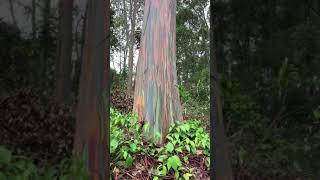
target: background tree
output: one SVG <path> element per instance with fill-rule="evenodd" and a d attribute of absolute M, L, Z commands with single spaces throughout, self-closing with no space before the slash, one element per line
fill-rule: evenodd
<path fill-rule="evenodd" d="M 169 129 L 170 124 L 178 120 L 182 120 L 179 93 L 177 85 L 176 68 L 175 62 L 176 60 L 175 32 L 176 22 L 176 2 L 167 0 L 161 1 L 153 1 L 147 0 L 145 3 L 145 9 L 144 20 L 141 44 L 137 69 L 134 102 L 134 108 L 138 115 L 139 121 L 145 121 L 149 126 L 149 132 L 155 137 L 156 132 L 161 134 L 161 139 L 157 138 L 156 140 L 164 140 Z"/>
<path fill-rule="evenodd" d="M 126 0 L 121 1 L 123 2 L 123 6 L 124 22 L 124 27 L 126 43 L 124 50 L 123 58 L 123 62 L 122 71 L 125 76 L 126 70 L 126 63 L 128 51 L 128 47 L 130 43 L 129 40 L 129 32 L 128 13 Z M 130 11 L 129 14 L 130 18 L 132 18 L 131 13 Z M 121 71 L 121 61 L 120 63 L 120 73 Z M 132 9 L 131 7 L 129 8 Z M 131 6 L 131 4 L 129 5 Z"/>
<path fill-rule="evenodd" d="M 88 18 L 83 57 L 79 93 L 79 100 L 77 110 L 75 142 L 74 148 L 76 157 L 84 157 L 90 173 L 91 179 L 109 179 L 109 168 L 107 168 L 109 163 L 109 147 L 107 142 L 109 141 L 109 127 L 107 126 L 109 111 L 109 84 L 108 80 L 109 76 L 109 65 L 110 26 L 110 1 L 100 1 L 90 0 L 88 3 L 88 10 L 87 18 Z"/>
<path fill-rule="evenodd" d="M 211 147 L 210 148 L 212 152 L 213 156 L 211 158 L 211 172 L 210 174 L 213 179 L 221 179 L 230 180 L 234 179 L 233 177 L 231 165 L 229 155 L 227 139 L 225 134 L 225 130 L 223 118 L 223 109 L 222 104 L 220 84 L 220 80 L 218 68 L 219 61 L 223 61 L 222 57 L 222 47 L 221 34 L 223 29 L 221 27 L 222 23 L 221 22 L 223 18 L 223 13 L 220 13 L 222 6 L 218 3 L 214 3 L 216 4 L 210 6 L 211 19 L 210 20 L 211 25 L 210 34 L 210 62 L 210 106 L 212 111 L 210 113 L 210 120 L 211 132 L 210 136 L 211 140 L 210 143 Z M 220 12 L 219 14 L 215 16 L 213 14 L 216 12 Z"/>
<path fill-rule="evenodd" d="M 51 34 L 50 30 L 51 24 L 50 25 L 51 11 L 51 0 L 45 0 L 44 2 L 43 0 L 42 17 L 43 15 L 42 20 L 41 39 L 42 51 L 40 61 L 41 61 L 40 66 L 40 70 L 39 79 L 41 84 L 44 85 L 46 84 L 46 80 L 45 78 L 47 74 L 49 62 L 49 57 L 48 59 L 50 52 L 50 45 L 49 41 L 51 40 Z"/>
<path fill-rule="evenodd" d="M 32 32 L 32 36 L 35 40 L 36 36 L 36 0 L 32 0 L 31 15 L 31 20 Z"/>
<path fill-rule="evenodd" d="M 10 12 L 13 24 L 16 26 L 17 26 L 16 18 L 15 15 L 13 1 L 12 0 L 8 0 L 9 2 Z"/>
<path fill-rule="evenodd" d="M 73 0 L 59 0 L 59 33 L 57 51 L 56 74 L 56 81 L 55 92 L 58 102 L 62 102 L 66 103 L 70 101 L 71 95 L 71 71 L 72 43 L 73 45 L 72 38 L 72 26 L 73 22 L 72 20 Z"/>
<path fill-rule="evenodd" d="M 128 69 L 128 73 L 127 90 L 127 94 L 130 95 L 132 94 L 132 87 L 133 69 L 133 60 L 134 52 L 135 36 L 135 32 L 136 18 L 138 7 L 138 0 L 130 0 L 130 11 L 131 29 L 129 39 L 129 54 Z"/>

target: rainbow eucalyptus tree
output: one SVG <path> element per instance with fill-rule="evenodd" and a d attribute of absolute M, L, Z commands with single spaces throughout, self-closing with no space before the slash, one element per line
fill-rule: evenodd
<path fill-rule="evenodd" d="M 176 35 L 175 31 L 176 23 L 176 0 L 146 0 L 145 3 L 143 28 L 139 58 L 137 65 L 136 80 L 134 98 L 134 110 L 137 112 L 139 121 L 148 124 L 148 132 L 150 137 L 154 137 L 156 141 L 163 141 L 168 132 L 170 124 L 177 120 L 182 120 L 181 108 L 177 84 L 176 65 Z M 160 137 L 156 136 L 160 132 Z"/>
<path fill-rule="evenodd" d="M 83 49 L 83 56 L 79 89 L 79 95 L 76 120 L 76 129 L 74 145 L 74 153 L 77 158 L 83 158 L 87 165 L 90 175 L 90 179 L 95 180 L 109 179 L 109 142 L 109 129 L 108 125 L 109 111 L 109 93 L 110 83 L 106 83 L 110 79 L 109 74 L 110 69 L 109 65 L 110 45 L 110 0 L 103 1 L 101 0 L 89 0 L 88 3 L 87 22 L 84 48 Z"/>

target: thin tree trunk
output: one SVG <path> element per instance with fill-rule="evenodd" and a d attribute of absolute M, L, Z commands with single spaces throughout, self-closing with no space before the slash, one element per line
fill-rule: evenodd
<path fill-rule="evenodd" d="M 42 12 L 43 16 L 42 35 L 41 43 L 43 48 L 42 51 L 40 61 L 41 59 L 40 68 L 40 78 L 39 76 L 40 83 L 42 86 L 45 85 L 46 81 L 46 77 L 48 63 L 49 49 L 49 38 L 50 22 L 49 20 L 50 16 L 51 0 L 46 0 L 42 2 L 45 4 Z"/>
<path fill-rule="evenodd" d="M 129 40 L 129 32 L 128 17 L 127 9 L 126 0 L 123 0 L 123 2 L 124 10 L 123 10 L 125 22 L 124 21 L 125 26 L 125 30 L 126 42 L 125 40 L 126 44 L 124 49 L 123 66 L 123 75 L 125 75 L 127 56 L 128 52 Z"/>
<path fill-rule="evenodd" d="M 138 118 L 140 122 L 146 122 L 149 126 L 150 137 L 154 137 L 157 142 L 164 141 L 169 129 L 171 123 L 182 120 L 181 106 L 177 81 L 176 62 L 176 36 L 175 32 L 176 24 L 176 1 L 166 0 L 156 1 L 150 0 L 146 0 L 145 5 L 145 12 L 140 51 L 137 67 L 134 102 L 134 109 L 138 114 Z M 155 135 L 158 133 L 162 134 L 160 138 Z"/>
<path fill-rule="evenodd" d="M 13 0 L 8 0 L 9 2 L 9 7 L 12 20 L 13 23 L 16 27 L 17 25 L 17 24 L 15 16 L 13 4 Z"/>
<path fill-rule="evenodd" d="M 121 48 L 119 54 L 120 52 L 120 59 L 119 57 L 120 61 L 119 65 L 120 69 L 119 67 L 120 70 L 120 74 L 122 71 L 122 63 L 121 58 L 122 60 L 121 51 L 122 53 Z M 125 61 L 125 58 L 124 59 Z M 114 67 L 115 69 L 115 66 Z"/>
<path fill-rule="evenodd" d="M 88 9 L 88 24 L 86 32 L 86 36 L 84 49 L 81 75 L 79 91 L 79 100 L 77 109 L 76 124 L 76 131 L 74 143 L 74 155 L 79 158 L 84 158 L 90 173 L 90 180 L 102 180 L 109 179 L 110 175 L 109 164 L 109 137 L 109 100 L 110 96 L 109 92 L 110 88 L 110 19 L 110 0 L 102 1 L 89 0 Z"/>
<path fill-rule="evenodd" d="M 130 6 L 131 24 L 131 28 L 129 46 L 129 53 L 128 70 L 127 88 L 127 94 L 130 95 L 132 94 L 132 86 L 133 68 L 134 43 L 135 28 L 137 9 L 138 9 L 137 4 L 137 0 L 130 0 Z"/>
<path fill-rule="evenodd" d="M 31 20 L 32 22 L 31 21 L 32 25 L 32 36 L 34 40 L 36 37 L 36 0 L 32 0 L 32 11 L 31 9 L 32 13 L 32 17 Z"/>

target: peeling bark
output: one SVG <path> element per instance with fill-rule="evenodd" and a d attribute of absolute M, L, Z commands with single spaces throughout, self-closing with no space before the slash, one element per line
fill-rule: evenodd
<path fill-rule="evenodd" d="M 90 173 L 90 179 L 95 180 L 109 179 L 110 175 L 109 164 L 109 137 L 109 114 L 110 66 L 109 67 L 110 60 L 110 0 L 104 1 L 88 0 L 88 17 L 83 54 L 79 92 L 79 98 L 76 119 L 76 131 L 74 145 L 74 155 L 79 158 L 84 158 Z"/>
<path fill-rule="evenodd" d="M 164 141 L 170 125 L 175 121 L 182 120 L 181 106 L 177 81 L 176 62 L 176 36 L 175 32 L 176 24 L 176 1 L 166 0 L 146 0 L 145 5 L 145 10 L 143 27 L 140 51 L 137 67 L 134 100 L 134 109 L 138 114 L 138 118 L 140 122 L 145 121 L 149 126 L 150 137 L 155 137 L 156 141 Z M 156 133 L 161 133 L 161 139 L 156 138 Z"/>

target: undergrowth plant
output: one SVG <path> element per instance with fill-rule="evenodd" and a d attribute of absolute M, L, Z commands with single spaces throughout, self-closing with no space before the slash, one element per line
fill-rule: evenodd
<path fill-rule="evenodd" d="M 148 141 L 143 132 L 148 128 L 145 124 L 144 126 L 137 122 L 137 116 L 134 114 L 125 115 L 111 108 L 110 113 L 111 111 L 111 138 L 110 147 L 111 157 L 114 157 L 111 162 L 111 166 L 113 169 L 113 173 L 119 173 L 119 169 L 127 168 L 128 169 L 133 168 L 135 161 L 142 157 L 152 157 L 149 159 L 155 159 L 152 163 L 151 167 L 147 172 L 152 175 L 153 179 L 158 179 L 162 177 L 174 176 L 177 179 L 188 179 L 195 176 L 193 172 L 194 167 L 190 161 L 190 159 L 201 159 L 204 167 L 208 171 L 210 160 L 210 149 L 209 151 L 210 143 L 209 135 L 201 125 L 200 121 L 196 120 L 190 120 L 176 123 L 171 125 L 166 140 L 166 144 L 157 144 L 152 141 Z"/>
<path fill-rule="evenodd" d="M 89 174 L 87 170 L 85 165 L 82 160 L 75 160 L 67 159 L 63 160 L 60 164 L 56 166 L 52 166 L 38 167 L 29 159 L 25 157 L 13 155 L 12 152 L 5 148 L 0 146 L 0 180 L 60 180 L 69 180 L 74 179 L 81 180 L 85 180 L 89 179 Z"/>

